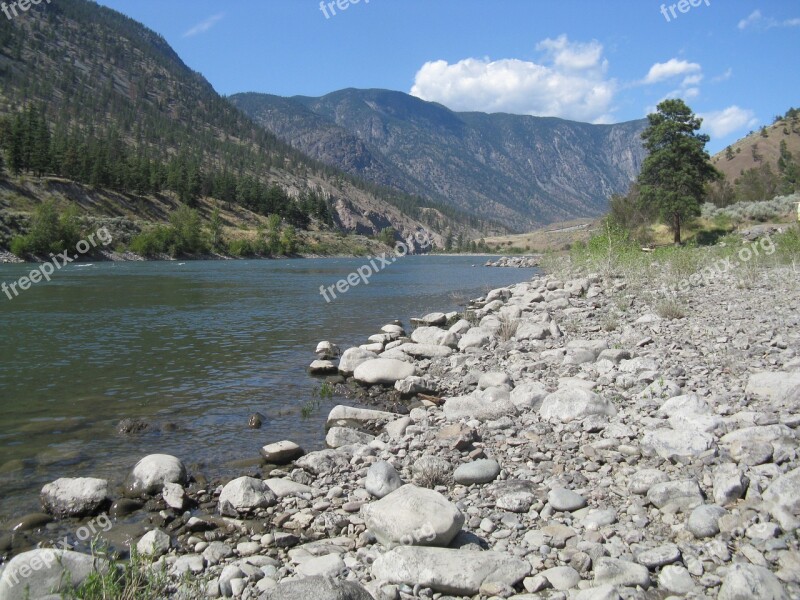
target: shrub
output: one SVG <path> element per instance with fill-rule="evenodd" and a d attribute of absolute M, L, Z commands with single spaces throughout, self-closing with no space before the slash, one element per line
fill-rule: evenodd
<path fill-rule="evenodd" d="M 672 298 L 663 300 L 657 304 L 656 309 L 657 314 L 662 318 L 667 320 L 680 319 L 685 317 L 685 312 L 683 307 L 679 301 L 675 298 Z"/>
<path fill-rule="evenodd" d="M 157 226 L 147 231 L 143 232 L 134 238 L 131 242 L 130 249 L 135 253 L 148 258 L 154 258 L 160 255 L 167 254 L 171 254 L 174 247 L 174 232 L 171 227 L 161 226 Z"/>
<path fill-rule="evenodd" d="M 74 207 L 68 208 L 60 217 L 53 201 L 47 201 L 37 207 L 27 234 L 15 237 L 11 243 L 11 250 L 15 255 L 23 257 L 29 254 L 44 255 L 75 248 L 76 244 L 81 240 L 82 232 L 77 211 Z"/>

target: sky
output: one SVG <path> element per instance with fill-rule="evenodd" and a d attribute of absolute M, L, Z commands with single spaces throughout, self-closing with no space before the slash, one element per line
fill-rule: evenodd
<path fill-rule="evenodd" d="M 319 96 L 347 87 L 401 90 L 459 111 L 503 112 L 556 117 L 595 123 L 614 123 L 643 118 L 665 98 L 680 97 L 704 120 L 704 131 L 713 138 L 707 149 L 716 152 L 794 106 L 800 106 L 800 76 L 796 67 L 800 49 L 800 3 L 796 0 L 687 0 L 663 3 L 657 0 L 358 0 L 178 0 L 98 0 L 161 33 L 189 67 L 205 76 L 220 94 L 252 91 L 275 94 Z"/>

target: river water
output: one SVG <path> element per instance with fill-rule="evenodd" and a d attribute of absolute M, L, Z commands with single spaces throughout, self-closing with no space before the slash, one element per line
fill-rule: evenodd
<path fill-rule="evenodd" d="M 324 447 L 324 421 L 330 408 L 343 399 L 326 400 L 307 418 L 300 411 L 313 398 L 320 381 L 306 374 L 317 342 L 327 338 L 344 348 L 362 343 L 388 321 L 399 318 L 409 331 L 408 318 L 434 311 L 457 310 L 464 300 L 535 275 L 535 270 L 483 268 L 486 257 L 431 257 L 404 257 L 373 277 L 369 285 L 358 285 L 328 304 L 318 292 L 364 264 L 366 259 L 331 259 L 71 264 L 55 274 L 51 283 L 39 283 L 12 300 L 0 294 L 0 522 L 37 509 L 40 486 L 59 477 L 100 476 L 119 486 L 137 460 L 148 453 L 171 453 L 208 475 L 220 475 L 234 461 L 255 457 L 262 445 L 283 439 L 298 441 L 307 451 Z M 118 423 L 124 418 L 140 418 L 154 425 L 152 431 L 124 437 L 116 433 Z M 0 280 L 9 283 L 29 272 L 33 265 L 0 265 Z M 247 428 L 248 416 L 257 410 L 269 418 L 260 430 Z"/>

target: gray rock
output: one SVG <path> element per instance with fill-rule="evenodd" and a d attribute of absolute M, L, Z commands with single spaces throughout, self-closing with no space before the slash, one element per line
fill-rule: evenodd
<path fill-rule="evenodd" d="M 585 389 L 577 388 L 559 390 L 545 397 L 539 411 L 541 418 L 549 420 L 558 420 L 562 422 L 569 422 L 575 420 L 580 420 L 593 415 L 610 416 L 615 416 L 617 412 L 613 404 L 595 393 Z"/>
<path fill-rule="evenodd" d="M 453 475 L 455 482 L 463 485 L 484 484 L 493 481 L 499 474 L 501 469 L 499 464 L 496 460 L 490 459 L 483 459 L 460 465 L 455 471 Z"/>
<path fill-rule="evenodd" d="M 186 493 L 184 489 L 180 484 L 174 483 L 165 483 L 161 493 L 166 505 L 175 510 L 180 511 L 184 508 L 186 501 Z"/>
<path fill-rule="evenodd" d="M 447 399 L 443 407 L 444 414 L 447 419 L 453 421 L 464 419 L 476 419 L 482 421 L 496 420 L 504 416 L 515 416 L 518 412 L 516 406 L 509 400 L 504 400 L 488 401 L 482 397 L 470 396 L 461 396 Z"/>
<path fill-rule="evenodd" d="M 108 501 L 108 480 L 92 478 L 61 478 L 42 487 L 40 498 L 43 508 L 49 513 L 61 518 L 90 516 L 96 514 Z"/>
<path fill-rule="evenodd" d="M 510 400 L 519 410 L 529 410 L 538 411 L 544 399 L 549 393 L 544 385 L 538 382 L 528 382 L 517 386 L 510 392 Z"/>
<path fill-rule="evenodd" d="M 392 440 L 399 440 L 403 438 L 406 430 L 413 422 L 410 417 L 402 417 L 387 424 L 385 427 L 386 432 Z"/>
<path fill-rule="evenodd" d="M 290 496 L 302 496 L 308 494 L 312 494 L 313 489 L 307 485 L 301 484 L 286 478 L 272 478 L 265 481 L 270 490 L 279 498 Z"/>
<path fill-rule="evenodd" d="M 574 600 L 620 600 L 621 596 L 613 585 L 605 584 L 583 590 L 577 593 Z M 532 597 L 530 600 L 534 600 Z"/>
<path fill-rule="evenodd" d="M 326 434 L 326 443 L 329 448 L 339 448 L 343 446 L 358 445 L 364 445 L 368 444 L 375 439 L 375 436 L 365 433 L 356 430 L 348 427 L 331 427 Z"/>
<path fill-rule="evenodd" d="M 379 357 L 373 352 L 368 351 L 355 347 L 345 350 L 340 359 L 338 367 L 340 373 L 346 376 L 352 376 L 356 368 L 365 362 L 369 360 L 377 359 Z"/>
<path fill-rule="evenodd" d="M 324 577 L 328 578 L 333 577 L 339 573 L 343 572 L 346 568 L 345 561 L 337 554 L 333 553 L 317 557 L 308 558 L 297 565 L 296 571 L 305 577 Z"/>
<path fill-rule="evenodd" d="M 277 503 L 277 499 L 265 481 L 249 477 L 240 477 L 230 482 L 224 486 L 219 498 L 219 512 L 223 515 L 237 517 L 241 514 L 248 514 L 257 509 L 273 506 Z"/>
<path fill-rule="evenodd" d="M 418 394 L 433 394 L 437 393 L 437 386 L 436 382 L 428 378 L 416 376 L 411 376 L 396 382 L 394 386 L 396 390 L 405 396 L 410 396 Z"/>
<path fill-rule="evenodd" d="M 491 339 L 491 332 L 481 327 L 474 327 L 467 331 L 458 342 L 458 349 L 463 351 L 469 348 L 480 348 L 488 345 Z"/>
<path fill-rule="evenodd" d="M 687 528 L 696 538 L 705 538 L 714 536 L 720 532 L 720 528 L 718 524 L 719 519 L 727 513 L 724 508 L 714 505 L 704 505 L 696 507 L 691 513 L 687 523 Z"/>
<path fill-rule="evenodd" d="M 453 354 L 454 350 L 448 346 L 444 346 L 431 344 L 426 344 L 406 343 L 397 347 L 396 350 L 410 356 L 417 358 L 427 358 L 444 357 Z"/>
<path fill-rule="evenodd" d="M 660 587 L 675 594 L 685 595 L 693 591 L 696 586 L 689 572 L 685 567 L 678 565 L 668 565 L 663 568 L 659 574 L 658 581 Z"/>
<path fill-rule="evenodd" d="M 310 364 L 308 368 L 309 373 L 318 375 L 336 373 L 337 371 L 337 365 L 333 361 L 325 359 L 317 359 Z"/>
<path fill-rule="evenodd" d="M 472 596 L 478 594 L 483 584 L 498 583 L 514 586 L 530 573 L 531 567 L 528 562 L 512 556 L 492 551 L 456 550 L 440 548 L 423 548 L 399 547 L 381 556 L 373 563 L 372 574 L 374 579 L 395 584 L 420 585 L 442 593 L 463 596 Z"/>
<path fill-rule="evenodd" d="M 161 454 L 154 454 L 142 458 L 135 466 L 128 478 L 126 485 L 126 493 L 134 497 L 154 495 L 162 490 L 165 483 L 174 483 L 185 484 L 187 480 L 186 470 L 182 462 L 174 456 Z"/>
<path fill-rule="evenodd" d="M 507 373 L 501 372 L 490 372 L 481 374 L 478 383 L 478 389 L 483 390 L 494 387 L 504 387 L 510 390 L 513 386 L 513 382 L 511 378 Z"/>
<path fill-rule="evenodd" d="M 638 554 L 636 561 L 640 564 L 652 569 L 677 562 L 681 557 L 681 553 L 678 547 L 674 544 L 666 544 L 655 548 L 646 550 Z"/>
<path fill-rule="evenodd" d="M 464 523 L 464 515 L 442 495 L 436 491 L 406 484 L 383 498 L 362 507 L 361 511 L 367 527 L 384 546 L 392 547 L 398 544 L 420 546 L 447 546 L 461 529 Z"/>
<path fill-rule="evenodd" d="M 80 586 L 94 572 L 106 573 L 109 567 L 107 561 L 84 554 L 69 551 L 50 549 L 36 549 L 17 555 L 9 561 L 0 575 L 0 600 L 30 600 L 44 598 L 67 590 L 67 582 L 74 586 Z"/>
<path fill-rule="evenodd" d="M 268 463 L 279 465 L 284 465 L 302 456 L 304 452 L 302 448 L 297 444 L 287 439 L 282 441 L 266 445 L 261 448 L 261 454 Z"/>
<path fill-rule="evenodd" d="M 516 513 L 525 513 L 529 511 L 536 499 L 534 495 L 530 492 L 521 490 L 515 491 L 507 491 L 497 496 L 495 505 L 498 509 Z"/>
<path fill-rule="evenodd" d="M 747 486 L 744 478 L 739 468 L 734 463 L 724 463 L 713 470 L 713 490 L 714 500 L 718 505 L 725 506 L 743 497 Z"/>
<path fill-rule="evenodd" d="M 301 579 L 287 580 L 282 582 L 272 589 L 265 592 L 258 600 L 375 600 L 360 584 L 350 581 L 337 581 L 328 577 L 314 576 Z"/>
<path fill-rule="evenodd" d="M 549 325 L 542 323 L 523 321 L 518 327 L 514 336 L 518 341 L 533 340 L 543 340 L 551 334 Z"/>
<path fill-rule="evenodd" d="M 645 589 L 650 586 L 650 576 L 647 567 L 625 560 L 602 557 L 594 561 L 594 583 L 597 585 L 603 585 L 607 584 L 616 586 L 633 587 L 640 586 Z"/>
<path fill-rule="evenodd" d="M 677 430 L 669 429 L 646 430 L 641 443 L 642 450 L 645 456 L 657 455 L 666 460 L 694 458 L 713 447 L 713 437 L 706 433 L 685 429 Z"/>
<path fill-rule="evenodd" d="M 364 361 L 355 370 L 353 376 L 360 383 L 370 385 L 393 385 L 398 381 L 411 376 L 415 374 L 415 368 L 413 364 L 394 359 L 381 358 Z"/>
<path fill-rule="evenodd" d="M 332 473 L 341 469 L 346 468 L 349 464 L 349 459 L 346 455 L 336 450 L 328 449 L 308 453 L 296 461 L 297 466 L 315 475 L 320 475 Z"/>
<path fill-rule="evenodd" d="M 331 411 L 328 416 L 326 423 L 326 428 L 337 426 L 340 427 L 350 427 L 358 429 L 370 425 L 381 425 L 398 419 L 402 415 L 383 411 L 353 407 L 342 405 L 337 405 Z"/>
<path fill-rule="evenodd" d="M 698 484 L 695 480 L 681 480 L 679 481 L 672 481 L 656 484 L 651 487 L 647 494 L 648 501 L 659 509 L 665 509 L 685 512 L 693 509 L 699 506 L 703 503 L 703 496 Z"/>
<path fill-rule="evenodd" d="M 140 555 L 145 556 L 159 557 L 167 553 L 171 546 L 171 540 L 169 535 L 159 529 L 154 529 L 144 534 L 136 544 L 136 550 Z"/>
<path fill-rule="evenodd" d="M 548 496 L 548 501 L 555 511 L 563 511 L 570 512 L 578 510 L 586 506 L 586 500 L 580 495 L 570 490 L 562 488 L 557 488 L 549 491 Z"/>
<path fill-rule="evenodd" d="M 457 347 L 458 340 L 455 334 L 437 327 L 419 327 L 412 332 L 411 339 L 414 343 L 426 345 L 434 345 L 447 346 L 453 348 Z"/>
<path fill-rule="evenodd" d="M 569 566 L 561 566 L 548 569 L 539 573 L 539 575 L 545 578 L 555 590 L 568 590 L 576 587 L 581 579 L 580 574 L 573 568 Z"/>
<path fill-rule="evenodd" d="M 643 469 L 634 473 L 629 482 L 629 488 L 632 493 L 640 495 L 645 495 L 653 485 L 669 481 L 668 475 L 662 471 L 657 469 Z"/>
<path fill-rule="evenodd" d="M 403 481 L 395 468 L 389 463 L 385 461 L 378 461 L 371 466 L 367 473 L 365 481 L 365 489 L 372 495 L 377 498 L 383 498 L 403 485 Z"/>
<path fill-rule="evenodd" d="M 773 516 L 781 525 L 785 531 L 791 531 L 800 527 L 800 519 L 797 518 L 800 513 L 800 467 L 776 478 L 764 492 L 763 497 L 767 508 Z"/>
<path fill-rule="evenodd" d="M 746 394 L 764 399 L 778 402 L 782 402 L 786 400 L 796 400 L 800 393 L 800 372 L 789 373 L 787 372 L 763 372 L 750 375 L 746 388 Z"/>
<path fill-rule="evenodd" d="M 788 600 L 788 596 L 782 587 L 778 579 L 767 569 L 753 565 L 740 563 L 731 565 L 724 577 L 717 600 Z"/>

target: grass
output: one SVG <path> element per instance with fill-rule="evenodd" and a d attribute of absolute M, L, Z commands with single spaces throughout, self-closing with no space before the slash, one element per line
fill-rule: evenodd
<path fill-rule="evenodd" d="M 121 561 L 116 557 L 97 550 L 93 545 L 93 555 L 108 560 L 109 568 L 103 572 L 93 571 L 79 587 L 69 586 L 69 581 L 65 582 L 66 591 L 61 593 L 64 600 L 160 600 L 167 597 L 182 600 L 198 600 L 206 597 L 199 581 L 186 576 L 179 582 L 172 580 L 168 574 L 166 564 L 154 565 L 150 557 L 140 555 L 132 546 L 130 561 Z"/>
<path fill-rule="evenodd" d="M 686 315 L 685 309 L 681 302 L 676 298 L 670 298 L 660 301 L 656 306 L 656 312 L 662 319 L 673 320 L 684 318 Z"/>
<path fill-rule="evenodd" d="M 512 318 L 505 314 L 501 314 L 499 318 L 500 322 L 500 327 L 497 333 L 498 336 L 501 341 L 508 341 L 513 338 L 516 333 L 520 323 L 520 320 L 516 318 Z"/>

